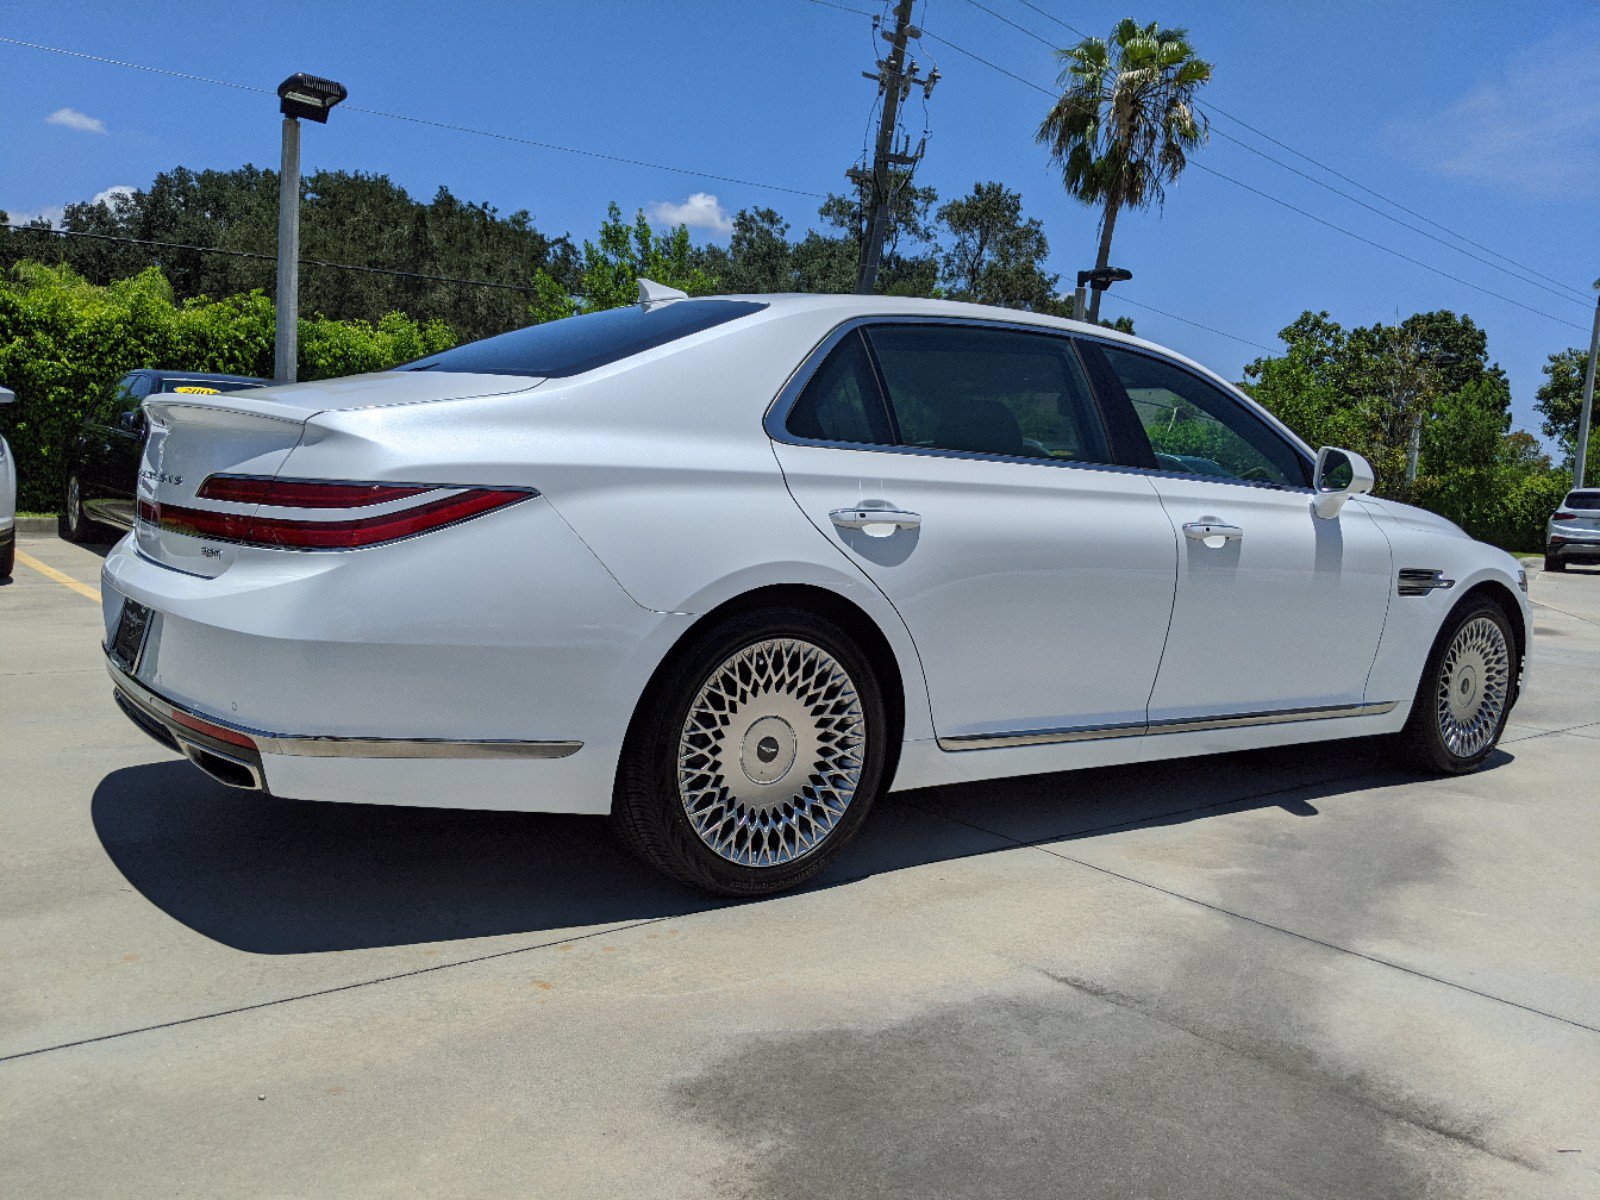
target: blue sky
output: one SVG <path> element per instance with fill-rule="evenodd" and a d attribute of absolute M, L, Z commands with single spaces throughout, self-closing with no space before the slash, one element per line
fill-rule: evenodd
<path fill-rule="evenodd" d="M 361 106 L 812 192 L 836 191 L 862 144 L 873 88 L 860 74 L 873 52 L 866 20 L 803 0 L 585 0 L 581 2 L 230 5 L 129 0 L 46 6 L 0 1 L 0 35 L 269 88 L 297 69 L 341 79 Z M 1120 16 L 1185 25 L 1216 73 L 1204 96 L 1236 117 L 1493 250 L 1581 291 L 1600 273 L 1600 8 L 1585 0 L 1511 6 L 1476 0 L 1412 4 L 1033 0 L 1077 28 L 1103 35 Z M 1511 373 L 1518 422 L 1537 430 L 1531 406 L 1546 354 L 1587 341 L 1592 302 L 1546 293 L 1379 218 L 1218 136 L 1195 160 L 1468 282 L 1454 282 L 1344 236 L 1221 179 L 1192 169 L 1170 192 L 1166 209 L 1122 218 L 1113 259 L 1136 274 L 1122 294 L 1265 346 L 1304 308 L 1324 308 L 1349 325 L 1440 307 L 1468 312 L 1488 331 L 1491 355 Z M 162 168 L 277 165 L 276 98 L 0 45 L 0 209 L 34 215 L 121 186 L 144 186 Z M 800 231 L 815 220 L 817 197 L 604 161 L 346 111 L 304 133 L 305 166 L 383 171 L 421 198 L 443 183 L 459 196 L 533 213 L 541 229 L 591 237 L 607 202 L 694 219 L 697 239 L 721 238 L 720 217 L 754 204 L 775 207 Z M 916 55 L 944 76 L 927 109 L 931 136 L 918 179 L 950 198 L 989 178 L 1018 189 L 1051 238 L 1053 268 L 1067 275 L 1093 258 L 1096 215 L 1066 198 L 1033 137 L 1046 97 L 929 38 Z M 962 0 L 918 0 L 925 29 L 1041 85 L 1054 79 L 1048 48 Z M 1235 377 L 1260 349 L 1150 312 L 1106 305 L 1135 316 L 1139 331 Z M 1050 39 L 1073 36 L 1016 0 L 983 0 L 987 6 Z M 1317 171 L 1220 117 L 1215 126 L 1317 175 Z M 1570 322 L 1563 325 L 1472 289 L 1474 283 Z M 877 0 L 838 0 L 874 12 Z"/>

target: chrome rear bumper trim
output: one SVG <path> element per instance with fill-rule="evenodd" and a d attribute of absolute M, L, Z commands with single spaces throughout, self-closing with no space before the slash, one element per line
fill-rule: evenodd
<path fill-rule="evenodd" d="M 1339 718 L 1380 715 L 1390 712 L 1398 706 L 1398 701 L 1302 708 L 1211 717 L 1194 718 L 1148 723 L 1143 722 L 988 735 L 975 735 L 937 739 L 938 747 L 946 752 L 1004 748 L 1138 736 L 1148 736 Z"/>
<path fill-rule="evenodd" d="M 156 717 L 171 736 L 180 743 L 197 740 L 193 733 L 171 719 L 175 711 L 249 736 L 263 755 L 272 754 L 294 757 L 328 757 L 394 759 L 552 759 L 568 757 L 582 748 L 582 741 L 483 739 L 462 740 L 440 739 L 401 739 L 280 734 L 259 730 L 178 705 L 134 680 L 108 659 L 106 664 L 115 688 L 145 713 Z M 208 752 L 224 753 L 206 745 Z"/>

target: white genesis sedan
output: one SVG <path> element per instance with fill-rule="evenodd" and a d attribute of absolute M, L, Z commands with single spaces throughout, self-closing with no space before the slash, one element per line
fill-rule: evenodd
<path fill-rule="evenodd" d="M 640 305 L 545 324 L 459 347 L 388 372 L 225 395 L 152 397 L 134 528 L 104 566 L 105 647 L 118 704 L 137 725 L 223 783 L 284 798 L 607 815 L 629 848 L 675 879 L 720 893 L 751 896 L 797 885 L 825 867 L 887 790 L 1381 734 L 1430 772 L 1468 772 L 1491 754 L 1524 679 L 1531 615 L 1518 562 L 1432 514 L 1370 496 L 1372 470 L 1353 452 L 1311 448 L 1219 376 L 1160 347 L 1101 328 L 991 307 L 888 297 L 746 296 L 693 299 L 646 282 Z"/>

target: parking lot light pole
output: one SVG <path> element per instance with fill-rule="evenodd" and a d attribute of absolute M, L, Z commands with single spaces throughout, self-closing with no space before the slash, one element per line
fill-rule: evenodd
<path fill-rule="evenodd" d="M 286 79 L 277 89 L 283 116 L 279 201 L 274 380 L 283 384 L 297 381 L 297 364 L 300 156 L 300 117 L 304 117 L 324 124 L 331 109 L 348 96 L 344 86 L 334 81 L 300 73 Z"/>
<path fill-rule="evenodd" d="M 1092 287 L 1096 292 L 1105 292 L 1112 283 L 1130 280 L 1133 276 L 1131 271 L 1120 268 L 1106 267 L 1079 271 L 1077 277 L 1077 285 L 1074 296 L 1073 318 L 1080 321 L 1088 321 L 1086 303 L 1086 288 Z"/>

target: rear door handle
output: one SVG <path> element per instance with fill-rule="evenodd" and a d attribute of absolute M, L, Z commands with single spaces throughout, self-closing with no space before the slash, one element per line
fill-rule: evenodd
<path fill-rule="evenodd" d="M 887 537 L 900 529 L 915 529 L 920 527 L 922 520 L 920 514 L 904 510 L 885 508 L 849 508 L 834 510 L 829 514 L 831 522 L 838 528 L 860 530 L 869 536 Z"/>
<path fill-rule="evenodd" d="M 1203 518 L 1199 521 L 1184 524 L 1183 531 L 1186 537 L 1210 544 L 1213 539 L 1221 539 L 1222 542 L 1242 539 L 1243 530 L 1239 527 L 1212 519 Z"/>

